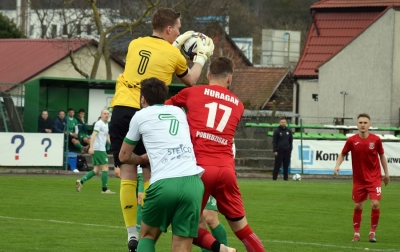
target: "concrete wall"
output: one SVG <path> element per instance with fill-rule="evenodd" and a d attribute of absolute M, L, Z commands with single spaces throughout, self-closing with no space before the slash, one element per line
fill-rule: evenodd
<path fill-rule="evenodd" d="M 324 122 L 320 120 L 318 111 L 320 106 L 321 105 L 319 101 L 314 101 L 311 94 L 319 94 L 319 83 L 318 79 L 308 80 L 298 79 L 299 87 L 299 113 L 302 119 L 303 119 L 303 123 L 311 124 L 315 123 L 325 123 Z M 326 121 L 333 121 L 330 119 Z M 297 103 L 294 101 L 294 105 Z M 296 90 L 293 91 L 296 92 Z"/>
<path fill-rule="evenodd" d="M 394 48 L 394 28 L 399 29 L 397 24 L 395 27 L 395 17 L 399 16 L 394 9 L 388 11 L 334 57 L 319 68 L 319 80 L 318 84 L 319 106 L 318 117 L 343 117 L 343 100 L 344 95 L 339 93 L 343 91 L 347 92 L 345 103 L 345 117 L 350 117 L 355 119 L 344 121 L 348 125 L 355 124 L 357 115 L 363 112 L 369 113 L 372 118 L 372 125 L 388 125 L 398 122 L 398 116 L 392 111 L 397 111 L 400 106 L 399 85 L 399 74 L 394 74 L 393 64 L 394 60 L 393 50 L 396 48 L 397 58 L 400 56 L 399 51 L 399 42 Z M 399 60 L 395 60 L 399 73 Z M 393 82 L 393 77 L 397 77 L 397 83 Z M 396 95 L 392 94 L 395 90 Z"/>
<path fill-rule="evenodd" d="M 400 126 L 400 11 L 396 11 L 394 17 L 394 27 L 393 31 L 394 35 L 393 52 L 393 65 L 392 72 L 393 74 L 391 94 L 392 95 L 391 104 L 391 121 L 392 125 L 396 126 Z"/>

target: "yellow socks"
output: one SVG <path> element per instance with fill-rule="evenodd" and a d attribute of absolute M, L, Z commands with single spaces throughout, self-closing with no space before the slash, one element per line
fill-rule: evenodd
<path fill-rule="evenodd" d="M 126 227 L 128 227 L 132 226 L 136 228 L 137 201 L 136 192 L 137 185 L 137 181 L 127 180 L 121 180 L 120 197 L 121 206 L 124 219 Z"/>

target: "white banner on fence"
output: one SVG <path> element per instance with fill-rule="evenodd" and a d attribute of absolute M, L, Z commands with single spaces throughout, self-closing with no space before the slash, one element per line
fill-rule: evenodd
<path fill-rule="evenodd" d="M 63 134 L 33 133 L 19 133 L 0 133 L 0 166 L 63 166 L 63 146 L 64 141 Z"/>
<path fill-rule="evenodd" d="M 301 173 L 301 161 L 303 158 L 303 172 L 306 174 L 333 174 L 333 170 L 335 166 L 338 155 L 344 147 L 345 141 L 335 141 L 313 140 L 303 140 L 303 148 L 301 152 L 301 141 L 296 139 L 297 140 L 293 140 L 293 148 L 291 160 L 291 173 Z M 384 142 L 383 145 L 388 163 L 389 176 L 400 176 L 400 143 L 390 142 Z M 340 167 L 340 174 L 345 175 L 352 175 L 352 168 L 351 153 L 348 154 Z"/>

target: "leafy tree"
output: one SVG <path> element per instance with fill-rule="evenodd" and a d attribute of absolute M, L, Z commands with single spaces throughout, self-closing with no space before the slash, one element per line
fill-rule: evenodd
<path fill-rule="evenodd" d="M 22 33 L 13 22 L 9 18 L 5 16 L 0 13 L 0 38 L 21 38 L 25 36 Z"/>

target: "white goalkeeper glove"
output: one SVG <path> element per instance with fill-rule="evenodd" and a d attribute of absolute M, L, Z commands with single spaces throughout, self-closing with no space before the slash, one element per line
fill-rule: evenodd
<path fill-rule="evenodd" d="M 190 30 L 192 31 L 188 31 L 183 34 L 179 35 L 173 43 L 173 46 L 177 47 L 180 50 L 186 41 L 191 37 L 194 32 L 194 31 Z"/>
<path fill-rule="evenodd" d="M 194 56 L 193 62 L 198 63 L 203 67 L 205 63 L 213 54 L 214 48 L 214 44 L 212 39 L 206 36 L 204 45 L 201 37 L 197 38 L 197 54 L 198 55 Z"/>

